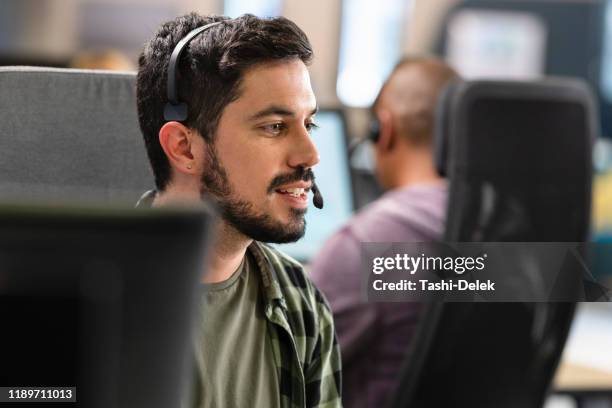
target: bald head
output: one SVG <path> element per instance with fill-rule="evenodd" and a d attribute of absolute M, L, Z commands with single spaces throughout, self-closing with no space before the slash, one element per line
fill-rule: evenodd
<path fill-rule="evenodd" d="M 395 128 L 400 135 L 406 138 L 411 144 L 431 144 L 434 119 L 434 113 L 438 98 L 441 92 L 450 81 L 458 77 L 457 73 L 449 66 L 440 60 L 428 57 L 422 58 L 405 58 L 397 64 L 389 78 L 384 85 L 376 101 L 374 109 L 377 113 L 381 108 L 391 113 Z"/>

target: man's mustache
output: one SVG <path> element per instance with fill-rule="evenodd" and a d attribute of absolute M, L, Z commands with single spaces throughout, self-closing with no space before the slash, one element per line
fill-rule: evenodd
<path fill-rule="evenodd" d="M 314 174 L 311 168 L 306 169 L 300 166 L 294 173 L 279 175 L 274 178 L 271 182 L 267 192 L 270 194 L 274 192 L 278 188 L 284 185 L 295 182 L 300 181 L 310 181 L 314 182 L 315 178 Z"/>

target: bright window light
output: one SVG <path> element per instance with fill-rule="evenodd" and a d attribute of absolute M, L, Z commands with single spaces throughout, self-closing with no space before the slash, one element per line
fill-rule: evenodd
<path fill-rule="evenodd" d="M 340 100 L 347 106 L 360 107 L 366 107 L 371 105 L 375 99 L 384 81 L 400 57 L 401 39 L 406 8 L 411 6 L 412 0 L 384 0 L 380 1 L 364 0 L 343 0 L 341 40 L 339 64 L 339 72 L 337 82 L 337 93 Z"/>

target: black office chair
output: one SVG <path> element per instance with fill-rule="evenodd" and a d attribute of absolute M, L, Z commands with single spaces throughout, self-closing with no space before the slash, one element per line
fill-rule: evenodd
<path fill-rule="evenodd" d="M 450 180 L 445 242 L 582 242 L 587 239 L 590 215 L 591 177 L 591 148 L 596 130 L 596 114 L 591 94 L 582 82 L 566 79 L 549 79 L 537 82 L 498 82 L 488 81 L 458 82 L 451 85 L 441 99 L 438 114 L 436 142 L 437 169 Z M 411 345 L 398 390 L 392 402 L 392 407 L 493 407 L 498 408 L 541 407 L 545 400 L 573 318 L 575 303 L 438 303 L 428 304 L 415 340 Z"/>

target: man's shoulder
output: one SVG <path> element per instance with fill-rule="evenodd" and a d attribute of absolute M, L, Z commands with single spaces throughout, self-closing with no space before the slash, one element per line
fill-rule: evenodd
<path fill-rule="evenodd" d="M 360 267 L 361 244 L 365 242 L 406 242 L 439 240 L 442 236 L 445 219 L 447 196 L 447 183 L 434 183 L 414 187 L 404 188 L 388 192 L 363 208 L 349 220 L 327 240 L 312 263 L 312 275 L 314 280 L 331 299 L 336 290 L 341 290 L 344 297 L 349 292 L 357 294 L 360 290 L 354 279 Z"/>
<path fill-rule="evenodd" d="M 366 206 L 358 213 L 356 219 L 360 216 L 365 217 L 369 215 L 382 214 L 388 215 L 400 215 L 405 214 L 406 210 L 421 212 L 433 212 L 438 213 L 446 207 L 448 192 L 448 187 L 446 182 L 432 183 L 405 187 L 390 191 Z M 402 211 L 398 214 L 398 209 Z"/>
<path fill-rule="evenodd" d="M 279 288 L 283 305 L 276 310 L 283 310 L 281 324 L 286 326 L 292 339 L 291 345 L 296 350 L 301 368 L 303 372 L 303 379 L 305 387 L 306 405 L 321 407 L 341 407 L 341 362 L 338 344 L 335 334 L 333 319 L 329 305 L 323 296 L 306 275 L 302 266 L 299 262 L 268 245 L 256 242 L 255 246 L 260 255 L 265 258 L 275 275 L 274 282 Z"/>
<path fill-rule="evenodd" d="M 277 249 L 269 245 L 257 242 L 258 246 L 269 262 L 273 270 L 275 278 L 279 286 L 287 305 L 288 309 L 297 309 L 301 310 L 305 308 L 316 310 L 322 305 L 327 306 L 327 302 L 319 291 L 306 274 L 302 265 L 296 260 Z"/>
<path fill-rule="evenodd" d="M 285 269 L 294 270 L 299 270 L 304 275 L 304 268 L 298 261 L 274 247 L 268 244 L 260 242 L 255 242 L 262 251 L 266 257 L 272 264 L 275 269 L 281 270 Z"/>
<path fill-rule="evenodd" d="M 281 251 L 267 244 L 258 242 L 258 244 L 264 254 L 268 260 L 275 274 L 281 288 L 293 288 L 309 290 L 310 282 L 305 273 L 304 268 L 299 262 Z"/>
<path fill-rule="evenodd" d="M 446 216 L 447 196 L 447 187 L 445 183 L 438 183 L 434 184 L 423 185 L 392 191 L 365 207 L 348 222 L 344 231 L 345 235 L 353 237 L 360 242 L 397 240 L 401 241 L 427 240 L 438 239 L 441 234 Z"/>

